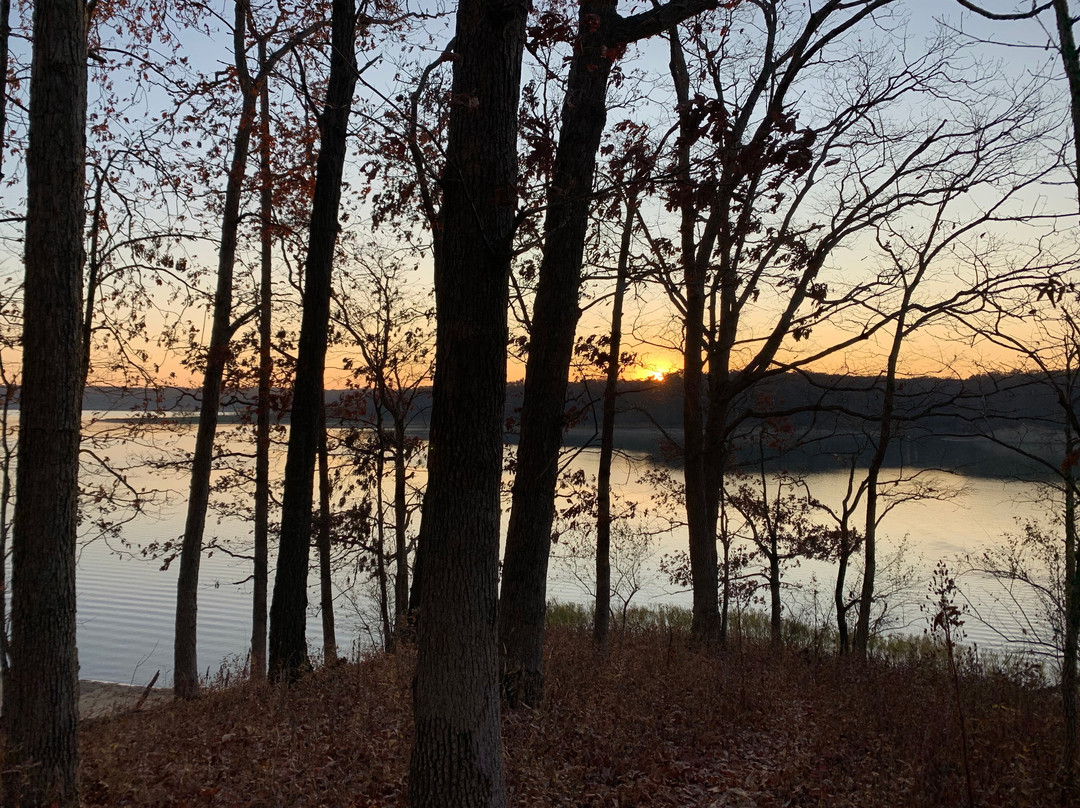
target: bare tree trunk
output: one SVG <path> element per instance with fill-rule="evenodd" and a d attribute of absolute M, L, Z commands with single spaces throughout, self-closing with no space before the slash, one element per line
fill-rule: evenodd
<path fill-rule="evenodd" d="M 7 107 L 7 100 L 6 96 L 9 59 L 9 47 L 11 30 L 10 25 L 10 0 L 0 0 L 0 70 L 3 74 L 0 74 L 0 168 L 2 168 L 3 159 L 6 143 Z M 4 178 L 3 170 L 0 170 L 0 179 Z"/>
<path fill-rule="evenodd" d="M 1069 798 L 1075 796 L 1076 784 L 1076 761 L 1078 748 L 1077 669 L 1078 639 L 1080 632 L 1080 577 L 1077 562 L 1076 499 L 1075 481 L 1071 466 L 1065 471 L 1065 507 L 1064 522 L 1065 544 L 1065 624 L 1061 681 L 1064 736 L 1062 763 L 1064 797 Z M 1066 425 L 1066 457 L 1072 457 L 1076 449 L 1076 438 L 1067 418 Z"/>
<path fill-rule="evenodd" d="M 771 550 L 769 557 L 770 620 L 770 640 L 773 647 L 777 649 L 782 643 L 782 612 L 780 564 L 775 532 L 770 538 Z"/>
<path fill-rule="evenodd" d="M 718 561 L 715 530 L 716 522 L 709 517 L 703 402 L 703 364 L 706 272 L 698 260 L 698 247 L 695 236 L 697 213 L 691 201 L 686 201 L 681 208 L 681 257 L 686 305 L 684 316 L 684 372 L 683 376 L 684 476 L 693 600 L 692 637 L 696 645 L 709 646 L 719 643 L 721 638 L 721 623 L 718 605 Z M 671 71 L 680 108 L 686 109 L 689 102 L 689 76 L 676 29 L 670 32 Z M 677 156 L 677 181 L 690 185 L 690 161 L 691 123 L 686 115 L 680 115 L 681 142 Z"/>
<path fill-rule="evenodd" d="M 320 577 L 320 610 L 322 618 L 324 665 L 336 663 L 338 655 L 331 570 L 331 482 L 329 472 L 328 436 L 326 427 L 325 400 L 321 409 L 318 455 L 319 490 L 320 507 L 319 512 L 318 550 Z"/>
<path fill-rule="evenodd" d="M 255 117 L 256 94 L 250 92 L 250 79 L 247 73 L 244 46 L 248 0 L 235 0 L 233 55 L 242 78 L 243 103 L 235 139 L 224 204 L 212 328 L 206 358 L 201 404 L 191 474 L 190 488 L 178 577 L 174 643 L 174 692 L 177 697 L 188 699 L 197 697 L 200 691 L 197 657 L 197 593 L 206 515 L 208 507 L 214 445 L 224 370 L 230 354 L 233 273 L 237 242 L 241 193 Z"/>
<path fill-rule="evenodd" d="M 1080 173 L 1077 173 L 1077 168 L 1080 164 L 1080 55 L 1077 48 L 1073 28 L 1074 23 L 1068 0 L 1052 0 L 1056 26 L 1059 36 L 1059 51 L 1069 87 L 1071 123 L 1072 127 L 1074 159 L 1074 177 L 1080 196 Z"/>
<path fill-rule="evenodd" d="M 270 616 L 269 671 L 272 678 L 293 680 L 308 663 L 306 637 L 307 580 L 311 529 L 312 493 L 328 329 L 332 270 L 339 223 L 338 216 L 348 123 L 357 76 L 355 53 L 355 4 L 353 0 L 334 0 L 332 11 L 332 41 L 330 73 L 325 107 L 320 117 L 321 142 L 317 165 L 305 276 L 304 302 L 293 395 L 283 497 L 280 545 Z"/>
<path fill-rule="evenodd" d="M 542 662 L 548 564 L 568 374 L 578 316 L 578 296 L 596 156 L 606 119 L 605 92 L 612 61 L 603 49 L 607 27 L 615 13 L 614 0 L 586 0 L 581 4 L 576 53 L 570 70 L 545 224 L 545 242 L 532 318 L 512 503 L 504 555 L 499 610 L 499 637 L 505 691 L 509 704 L 539 705 L 543 692 Z"/>
<path fill-rule="evenodd" d="M 376 535 L 375 557 L 377 582 L 379 593 L 379 609 L 383 635 L 384 650 L 392 651 L 394 644 L 393 629 L 390 618 L 385 548 L 385 522 L 384 515 L 385 505 L 382 485 L 385 472 L 385 435 L 383 429 L 383 409 L 381 403 L 376 402 L 376 430 L 377 434 L 376 449 L 375 491 Z"/>
<path fill-rule="evenodd" d="M 406 533 L 408 518 L 406 485 L 407 481 L 406 454 L 406 439 L 404 413 L 394 412 L 394 431 L 395 453 L 394 461 L 395 555 L 394 612 L 395 616 L 395 635 L 402 631 L 408 610 L 409 592 L 409 580 Z"/>
<path fill-rule="evenodd" d="M 103 188 L 106 178 L 106 171 L 95 167 L 93 186 L 94 190 L 90 231 L 90 248 L 87 257 L 85 298 L 83 304 L 83 316 L 81 324 L 80 378 L 80 400 L 87 383 L 90 369 L 91 349 L 91 338 L 93 331 L 93 318 L 101 272 L 99 249 L 99 243 L 103 222 Z"/>
<path fill-rule="evenodd" d="M 512 504 L 505 549 L 499 621 L 499 638 L 505 691 L 510 705 L 540 703 L 543 691 L 542 653 L 546 600 L 546 584 L 568 372 L 579 311 L 578 298 L 596 158 L 606 119 L 606 89 L 612 61 L 627 43 L 652 36 L 711 5 L 705 2 L 670 3 L 624 19 L 617 14 L 615 0 L 582 0 L 575 52 L 570 68 L 544 228 L 545 241 L 532 320 Z"/>
<path fill-rule="evenodd" d="M 834 601 L 836 612 L 839 646 L 839 652 L 841 656 L 846 655 L 850 650 L 849 629 L 847 619 L 847 607 L 844 590 L 846 583 L 846 576 L 850 555 L 847 544 L 849 540 L 845 531 L 842 539 L 843 545 L 839 554 L 837 578 L 834 590 Z"/>
<path fill-rule="evenodd" d="M 870 633 L 870 615 L 873 603 L 876 571 L 876 533 L 879 490 L 878 483 L 880 474 L 893 433 L 893 419 L 895 408 L 897 366 L 906 326 L 906 317 L 915 283 L 907 285 L 898 314 L 886 370 L 877 444 L 868 471 L 866 481 L 866 505 L 864 539 L 864 573 L 859 604 L 859 612 L 853 641 L 854 649 L 859 656 L 865 658 L 868 652 Z"/>
<path fill-rule="evenodd" d="M 628 279 L 629 257 L 634 218 L 637 207 L 636 199 L 628 198 L 626 202 L 626 213 L 620 246 L 615 291 L 612 308 L 607 375 L 605 384 L 601 434 L 601 448 L 598 473 L 597 508 L 596 580 L 594 618 L 594 644 L 602 655 L 607 656 L 609 649 L 611 598 L 610 538 L 612 516 L 610 482 L 614 443 L 615 405 L 618 393 L 619 361 L 621 350 L 621 328 L 624 298 Z"/>
<path fill-rule="evenodd" d="M 76 806 L 78 665 L 75 637 L 75 550 L 78 504 L 78 460 L 81 420 L 80 337 L 82 291 L 87 81 L 86 58 L 86 8 L 81 0 L 58 0 L 34 5 L 27 169 L 27 209 L 22 351 L 23 365 L 13 542 L 13 574 L 10 691 L 5 693 L 6 753 L 0 803 L 9 806 Z"/>
<path fill-rule="evenodd" d="M 256 436 L 256 464 L 254 520 L 253 610 L 251 648 L 251 669 L 253 678 L 259 680 L 266 677 L 266 650 L 270 483 L 269 476 L 272 314 L 272 182 L 270 170 L 270 119 L 268 82 L 265 77 L 260 87 L 260 250 L 259 367 Z M 266 44 L 260 40 L 257 51 L 261 69 L 266 63 Z"/>
<path fill-rule="evenodd" d="M 3 418 L 2 453 L 3 457 L 2 480 L 2 492 L 0 496 L 0 593 L 7 593 L 6 584 L 8 541 L 8 507 L 10 500 L 12 450 L 9 445 L 7 435 L 8 414 L 13 388 L 4 378 L 5 388 Z M 0 0 L 0 99 L 0 180 L 4 177 L 2 169 L 6 140 L 7 108 L 7 78 L 9 57 L 10 27 L 10 0 Z M 2 723 L 3 705 L 3 694 L 7 692 L 10 684 L 8 643 L 7 596 L 0 598 L 0 723 Z"/>
<path fill-rule="evenodd" d="M 515 212 L 517 114 L 528 2 L 520 0 L 494 4 L 477 0 L 461 0 L 458 7 L 451 97 L 483 100 L 451 105 L 443 186 L 442 255 L 436 267 L 437 341 L 430 433 L 429 480 L 425 496 L 420 546 L 418 652 L 413 690 L 415 737 L 410 766 L 408 802 L 411 807 L 500 808 L 506 805 L 499 712 L 497 629 L 497 587 L 509 276 Z"/>
<path fill-rule="evenodd" d="M 3 714 L 6 704 L 4 696 L 10 691 L 10 664 L 7 585 L 7 564 L 9 545 L 11 485 L 13 475 L 12 460 L 15 451 L 10 442 L 8 429 L 11 402 L 16 387 L 4 378 L 5 387 L 0 428 L 0 474 L 2 478 L 0 485 L 0 725 L 2 725 Z"/>

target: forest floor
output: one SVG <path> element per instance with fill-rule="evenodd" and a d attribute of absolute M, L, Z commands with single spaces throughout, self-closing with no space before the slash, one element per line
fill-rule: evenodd
<path fill-rule="evenodd" d="M 615 634 L 610 659 L 597 658 L 585 631 L 557 627 L 548 632 L 545 705 L 535 710 L 504 711 L 503 732 L 508 797 L 512 806 L 762 806 L 960 806 L 968 804 L 967 770 L 976 806 L 1046 806 L 1059 803 L 1060 702 L 1055 692 L 1022 673 L 988 672 L 970 655 L 961 664 L 959 711 L 954 684 L 942 659 L 925 652 L 864 663 L 806 649 L 774 651 L 764 644 L 742 641 L 721 655 L 692 652 L 684 634 L 669 628 Z M 196 703 L 163 703 L 144 710 L 83 721 L 81 735 L 81 787 L 85 806 L 404 806 L 412 731 L 411 690 L 414 653 L 404 648 L 397 653 L 317 670 L 289 688 L 243 684 L 209 692 Z"/>

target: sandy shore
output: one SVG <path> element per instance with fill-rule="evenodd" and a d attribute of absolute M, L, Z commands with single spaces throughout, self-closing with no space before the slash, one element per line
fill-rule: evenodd
<path fill-rule="evenodd" d="M 97 718 L 131 710 L 137 707 L 141 709 L 165 702 L 172 697 L 171 690 L 164 688 L 153 688 L 147 693 L 145 686 L 135 686 L 84 680 L 80 680 L 79 707 L 81 719 Z"/>

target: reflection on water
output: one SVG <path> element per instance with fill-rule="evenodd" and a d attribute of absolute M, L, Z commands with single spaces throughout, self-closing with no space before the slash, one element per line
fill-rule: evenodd
<path fill-rule="evenodd" d="M 149 485 L 172 494 L 121 529 L 124 543 L 95 541 L 82 548 L 78 570 L 78 639 L 82 678 L 143 684 L 159 669 L 164 683 L 171 680 L 173 624 L 178 561 L 162 571 L 160 562 L 139 557 L 139 549 L 154 542 L 174 540 L 182 534 L 187 476 L 180 470 L 145 469 L 132 462 L 128 480 L 135 486 Z M 1042 516 L 1040 487 L 1034 483 L 940 474 L 943 481 L 964 483 L 964 493 L 953 501 L 907 502 L 896 507 L 879 528 L 882 556 L 906 540 L 909 560 L 927 574 L 938 558 L 953 559 L 995 545 L 1005 533 L 1017 531 L 1017 519 Z M 203 672 L 216 673 L 226 657 L 243 657 L 250 641 L 251 596 L 250 563 L 216 552 L 202 562 L 199 598 L 199 658 Z M 785 572 L 786 580 L 799 586 L 786 592 L 786 609 L 793 614 L 829 614 L 835 571 L 829 563 L 805 561 Z M 659 572 L 660 557 L 687 548 L 684 528 L 659 537 L 645 570 L 643 590 L 635 597 L 634 604 L 670 603 L 690 606 L 690 593 L 674 589 Z M 342 602 L 338 610 L 338 639 L 343 649 L 356 642 L 368 647 L 373 637 L 367 626 L 373 621 L 361 593 L 358 603 Z M 997 584 L 968 576 L 960 584 L 982 614 L 1006 630 L 1019 634 L 1010 612 L 995 603 Z M 189 427 L 136 444 L 113 444 L 112 458 L 125 464 L 149 452 L 150 445 L 163 452 L 190 449 L 195 428 Z M 624 498 L 647 505 L 650 491 L 639 479 L 649 462 L 644 454 L 618 458 L 612 479 Z M 814 498 L 838 507 L 848 483 L 845 472 L 816 470 L 805 478 Z M 552 564 L 548 596 L 565 601 L 589 601 L 587 591 L 557 561 Z M 903 599 L 896 614 L 909 631 L 921 632 L 926 623 L 919 606 L 925 602 L 925 583 L 918 584 Z M 250 541 L 251 520 L 235 515 L 207 522 L 207 536 Z M 970 616 L 965 627 L 968 641 L 984 647 L 1000 646 L 1001 637 Z M 317 593 L 312 589 L 308 636 L 313 650 L 321 646 L 321 627 L 316 613 Z M 574 460 L 574 466 L 594 475 L 599 453 L 587 449 Z M 859 579 L 850 571 L 848 581 Z"/>

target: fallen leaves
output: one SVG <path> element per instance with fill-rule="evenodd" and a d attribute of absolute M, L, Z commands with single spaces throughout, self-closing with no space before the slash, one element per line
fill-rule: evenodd
<path fill-rule="evenodd" d="M 720 656 L 692 653 L 684 639 L 648 631 L 614 637 L 610 660 L 596 658 L 586 632 L 559 629 L 548 638 L 547 702 L 540 708 L 504 713 L 503 729 L 509 799 L 514 806 L 777 808 L 781 806 L 933 806 L 959 803 L 963 787 L 947 679 L 931 662 L 859 665 L 822 656 L 808 666 L 805 656 L 744 644 Z M 82 794 L 86 806 L 404 806 L 411 744 L 412 651 L 401 648 L 397 654 L 317 671 L 289 689 L 245 684 L 192 703 L 172 703 L 139 713 L 86 722 L 82 732 Z M 1027 689 L 1000 677 L 971 675 L 962 684 L 973 737 L 973 773 L 980 806 L 1035 806 L 1056 800 L 1055 771 L 1059 726 L 1053 694 Z"/>

